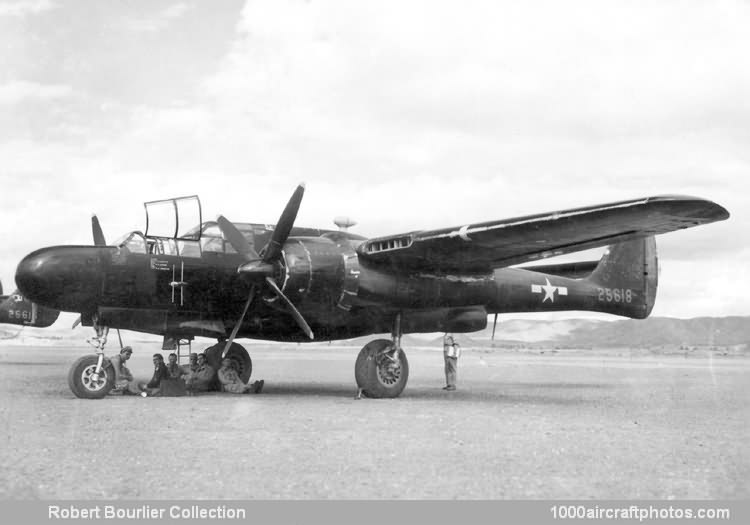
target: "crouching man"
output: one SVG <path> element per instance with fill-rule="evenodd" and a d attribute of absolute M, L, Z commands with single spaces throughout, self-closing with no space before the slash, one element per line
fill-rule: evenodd
<path fill-rule="evenodd" d="M 135 381 L 131 372 L 125 365 L 132 355 L 133 351 L 131 346 L 126 346 L 121 349 L 119 354 L 109 358 L 113 367 L 115 375 L 115 383 L 114 387 L 109 393 L 113 395 L 141 395 L 143 392 L 139 384 Z"/>

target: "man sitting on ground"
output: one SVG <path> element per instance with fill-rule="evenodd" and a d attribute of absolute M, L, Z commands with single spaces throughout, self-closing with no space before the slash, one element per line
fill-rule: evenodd
<path fill-rule="evenodd" d="M 160 395 L 168 397 L 177 397 L 186 395 L 186 386 L 183 377 L 185 373 L 181 367 L 177 364 L 177 354 L 171 353 L 168 357 L 169 362 L 166 366 L 168 377 L 162 378 L 160 385 Z"/>
<path fill-rule="evenodd" d="M 197 361 L 198 367 L 195 372 L 190 375 L 186 382 L 187 391 L 191 393 L 198 392 L 205 392 L 209 390 L 212 380 L 214 379 L 215 373 L 214 369 L 207 363 L 207 359 L 205 353 L 202 353 L 197 356 Z"/>
<path fill-rule="evenodd" d="M 196 353 L 189 353 L 189 360 L 188 364 L 181 367 L 183 372 L 183 376 L 186 380 L 191 375 L 198 369 L 198 364 L 197 360 L 198 354 Z"/>
<path fill-rule="evenodd" d="M 168 362 L 166 366 L 168 373 L 168 377 L 173 379 L 183 377 L 184 373 L 182 369 L 177 362 L 177 353 L 170 353 L 168 357 Z"/>
<path fill-rule="evenodd" d="M 169 378 L 169 374 L 165 363 L 161 354 L 158 353 L 153 355 L 154 371 L 152 378 L 145 386 L 144 389 L 150 396 L 155 396 L 160 394 L 160 388 L 162 380 Z"/>
<path fill-rule="evenodd" d="M 251 392 L 256 393 L 260 393 L 264 384 L 263 380 L 257 381 L 250 385 L 246 385 L 239 376 L 234 368 L 231 360 L 226 358 L 222 361 L 222 365 L 218 372 L 218 378 L 221 385 L 222 391 L 226 392 L 242 394 Z"/>

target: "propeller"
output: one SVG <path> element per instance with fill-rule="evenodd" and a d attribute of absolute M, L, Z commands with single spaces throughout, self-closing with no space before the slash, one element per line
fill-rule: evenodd
<path fill-rule="evenodd" d="M 106 241 L 101 227 L 97 216 L 92 214 L 92 231 L 93 235 L 94 245 L 99 246 L 106 246 Z"/>
<path fill-rule="evenodd" d="M 95 246 L 107 246 L 106 240 L 104 235 L 99 221 L 97 216 L 94 213 L 91 218 L 93 240 Z M 75 329 L 82 322 L 82 318 L 80 314 L 72 325 L 72 329 Z"/>
<path fill-rule="evenodd" d="M 257 253 L 254 246 L 229 220 L 222 216 L 218 216 L 217 223 L 225 238 L 237 252 L 245 258 L 246 262 L 238 266 L 238 273 L 253 281 L 245 307 L 230 336 L 227 341 L 222 356 L 226 355 L 241 325 L 258 288 L 266 284 L 281 301 L 303 331 L 310 339 L 314 339 L 314 335 L 310 327 L 301 314 L 281 290 L 273 278 L 276 266 L 280 263 L 282 255 L 282 249 L 293 227 L 301 203 L 305 188 L 305 184 L 300 184 L 293 193 L 282 213 L 268 243 L 261 252 L 262 256 Z"/>
<path fill-rule="evenodd" d="M 305 184 L 300 184 L 296 189 L 287 204 L 272 234 L 263 256 L 263 261 L 267 263 L 276 261 L 281 255 L 282 248 L 290 233 L 296 218 L 305 189 Z"/>
<path fill-rule="evenodd" d="M 245 257 L 249 261 L 260 260 L 259 256 L 255 250 L 254 247 L 240 231 L 229 221 L 223 216 L 218 216 L 217 222 L 225 238 L 229 241 L 231 246 L 239 253 Z"/>

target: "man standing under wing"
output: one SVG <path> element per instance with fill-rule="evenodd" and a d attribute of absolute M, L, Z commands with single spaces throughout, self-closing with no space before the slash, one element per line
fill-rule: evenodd
<path fill-rule="evenodd" d="M 449 333 L 444 334 L 443 346 L 445 366 L 446 386 L 442 389 L 449 391 L 455 391 L 456 389 L 457 365 L 460 354 L 460 346 L 454 341 L 453 336 Z"/>

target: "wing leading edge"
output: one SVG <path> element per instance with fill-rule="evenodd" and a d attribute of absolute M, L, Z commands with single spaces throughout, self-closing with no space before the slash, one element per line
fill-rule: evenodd
<path fill-rule="evenodd" d="M 401 269 L 440 271 L 477 272 L 524 263 L 643 237 L 660 234 L 727 219 L 730 215 L 723 207 L 710 201 L 696 197 L 666 195 L 546 213 L 504 220 L 464 225 L 459 227 L 409 233 L 371 239 L 358 247 L 359 256 L 365 261 Z"/>

